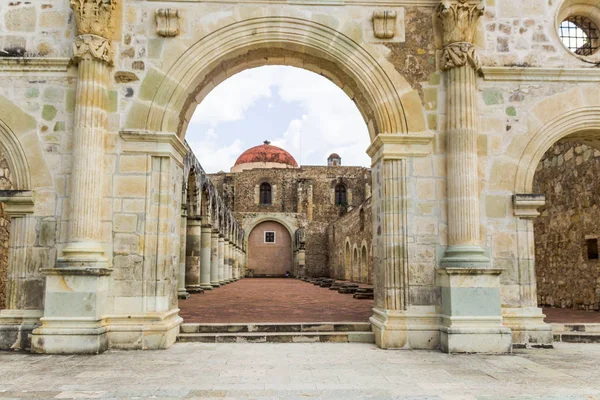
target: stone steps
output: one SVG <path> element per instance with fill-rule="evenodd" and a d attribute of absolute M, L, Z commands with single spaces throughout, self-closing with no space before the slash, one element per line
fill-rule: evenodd
<path fill-rule="evenodd" d="M 351 342 L 374 343 L 374 336 L 372 332 L 370 323 L 340 322 L 342 323 L 265 323 L 233 324 L 217 324 L 185 323 L 181 325 L 178 341 L 183 342 L 228 343 L 263 343 L 267 342 L 280 343 L 325 342 L 340 342 L 347 343 Z"/>
<path fill-rule="evenodd" d="M 600 323 L 569 323 L 565 324 L 561 323 L 552 323 L 552 329 L 555 342 L 582 343 L 600 343 Z"/>
<path fill-rule="evenodd" d="M 180 333 L 178 337 L 178 342 L 226 343 L 307 343 L 324 342 L 347 343 L 374 343 L 375 340 L 373 332 L 354 332 L 349 332 L 251 332 L 229 333 Z"/>

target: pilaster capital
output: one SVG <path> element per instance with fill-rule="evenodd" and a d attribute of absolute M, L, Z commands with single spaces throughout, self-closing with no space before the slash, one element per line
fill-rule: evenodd
<path fill-rule="evenodd" d="M 77 35 L 93 35 L 105 38 L 111 38 L 114 32 L 114 17 L 117 4 L 119 0 L 70 0 L 70 6 L 74 13 L 76 21 Z"/>
<path fill-rule="evenodd" d="M 111 41 L 110 40 L 100 36 L 91 34 L 84 34 L 76 37 L 73 44 L 73 56 L 72 60 L 76 64 L 85 59 L 94 59 L 105 62 L 111 66 L 113 64 L 114 54 Z"/>
<path fill-rule="evenodd" d="M 433 134 L 429 132 L 420 132 L 422 133 L 402 134 L 378 134 L 367 150 L 368 155 L 371 156 L 373 166 L 380 160 L 405 158 L 412 157 L 425 157 L 432 153 L 431 145 L 433 138 Z"/>
<path fill-rule="evenodd" d="M 474 35 L 479 17 L 484 13 L 484 6 L 482 0 L 443 0 L 439 4 L 436 10 L 436 18 L 439 25 L 442 37 L 443 50 L 441 62 L 442 69 L 446 70 L 467 65 L 471 66 L 477 71 L 481 70 L 473 42 Z"/>
<path fill-rule="evenodd" d="M 33 192 L 29 191 L 20 191 L 8 190 L 6 191 L 0 191 L 0 201 L 6 204 L 4 212 L 6 215 L 12 218 L 21 217 L 34 213 L 34 209 Z"/>

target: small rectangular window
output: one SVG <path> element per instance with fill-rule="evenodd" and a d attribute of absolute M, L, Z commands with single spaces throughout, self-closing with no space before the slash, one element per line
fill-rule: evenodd
<path fill-rule="evenodd" d="M 599 258 L 598 247 L 598 240 L 597 238 L 593 238 L 591 239 L 586 239 L 587 247 L 588 259 L 597 259 Z"/>
<path fill-rule="evenodd" d="M 266 231 L 265 234 L 265 243 L 275 243 L 275 232 L 270 231 Z"/>

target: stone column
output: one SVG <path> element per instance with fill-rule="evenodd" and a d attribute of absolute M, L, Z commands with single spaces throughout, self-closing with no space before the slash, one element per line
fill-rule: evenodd
<path fill-rule="evenodd" d="M 225 276 L 225 253 L 225 240 L 223 234 L 219 233 L 218 244 L 218 280 L 220 285 L 224 285 L 226 283 Z"/>
<path fill-rule="evenodd" d="M 97 353 L 108 348 L 107 330 L 102 318 L 106 313 L 110 269 L 104 253 L 101 224 L 102 212 L 101 207 L 103 195 L 104 136 L 108 128 L 107 95 L 113 58 L 112 44 L 110 39 L 113 35 L 113 16 L 117 0 L 105 0 L 101 2 L 89 0 L 71 1 L 77 27 L 73 48 L 73 64 L 78 66 L 72 141 L 72 160 L 69 197 L 70 209 L 68 227 L 68 241 L 59 256 L 57 267 L 44 270 L 47 275 L 44 314 L 41 327 L 33 331 L 32 351 L 42 353 Z"/>
<path fill-rule="evenodd" d="M 209 219 L 206 217 L 202 217 L 201 235 L 200 266 L 200 287 L 205 290 L 212 290 L 213 286 L 211 284 L 211 236 L 212 226 L 206 222 Z"/>
<path fill-rule="evenodd" d="M 178 281 L 178 299 L 186 299 L 190 296 L 185 287 L 186 279 L 186 241 L 187 226 L 187 206 L 182 203 L 181 215 L 180 230 L 180 249 Z"/>
<path fill-rule="evenodd" d="M 218 252 L 219 244 L 219 234 L 217 229 L 213 229 L 211 232 L 211 237 L 210 270 L 210 282 L 212 287 L 220 287 L 219 276 L 219 256 Z"/>
<path fill-rule="evenodd" d="M 513 268 L 513 276 L 509 276 L 513 289 L 516 281 L 517 290 L 511 290 L 511 292 L 518 292 L 518 304 L 505 304 L 502 308 L 503 324 L 511 329 L 513 343 L 523 345 L 549 345 L 553 342 L 552 326 L 544 322 L 545 316 L 537 303 L 537 297 L 535 267 L 535 256 L 533 222 L 539 215 L 537 208 L 545 204 L 544 195 L 528 194 L 514 194 L 513 199 L 513 208 L 517 226 L 517 268 Z"/>
<path fill-rule="evenodd" d="M 201 257 L 201 220 L 198 216 L 193 218 L 188 218 L 187 223 L 186 251 L 185 266 L 185 287 L 189 293 L 202 293 L 203 289 L 201 288 L 200 279 L 201 269 L 200 265 Z"/>
<path fill-rule="evenodd" d="M 32 257 L 31 249 L 35 244 L 35 232 L 37 220 L 29 215 L 34 213 L 33 193 L 29 191 L 15 191 L 9 196 L 0 198 L 6 204 L 5 215 L 11 219 L 8 266 L 6 286 L 6 309 L 0 310 L 0 350 L 25 350 L 31 347 L 30 335 L 33 329 L 38 325 L 40 317 L 42 317 L 44 282 Z"/>
<path fill-rule="evenodd" d="M 473 41 L 474 33 L 478 19 L 483 13 L 483 4 L 479 1 L 452 0 L 441 2 L 437 9 L 437 19 L 441 28 L 443 48 L 441 63 L 445 72 L 446 95 L 446 127 L 448 230 L 448 244 L 439 272 L 442 300 L 441 349 L 448 352 L 475 352 L 498 353 L 510 352 L 511 346 L 510 330 L 502 326 L 499 279 L 501 269 L 491 268 L 487 252 L 480 244 L 480 195 L 478 181 L 477 140 L 479 135 L 476 90 L 476 74 L 480 69 Z"/>
<path fill-rule="evenodd" d="M 224 242 L 225 250 L 224 248 L 225 254 L 225 269 L 224 278 L 227 283 L 233 282 L 232 281 L 232 276 L 231 275 L 232 269 L 231 248 L 232 250 L 231 242 L 229 238 L 225 238 L 225 244 Z"/>
<path fill-rule="evenodd" d="M 236 246 L 234 250 L 234 278 L 236 281 L 240 279 L 240 273 L 239 269 L 240 265 L 239 261 L 239 248 L 236 244 Z"/>

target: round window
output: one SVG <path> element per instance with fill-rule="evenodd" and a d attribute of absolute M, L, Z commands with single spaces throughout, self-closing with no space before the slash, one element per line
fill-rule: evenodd
<path fill-rule="evenodd" d="M 593 54 L 597 51 L 599 44 L 598 28 L 597 28 L 596 24 L 586 17 L 575 15 L 577 16 L 571 16 L 563 20 L 559 26 L 559 35 L 565 47 L 566 47 L 573 53 L 580 56 L 589 56 Z"/>

